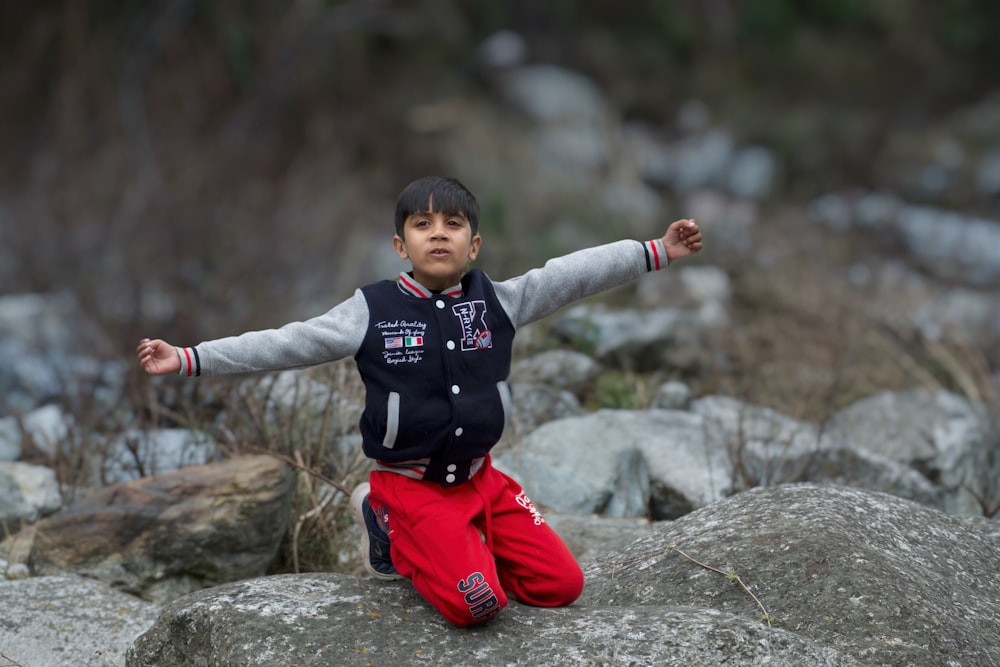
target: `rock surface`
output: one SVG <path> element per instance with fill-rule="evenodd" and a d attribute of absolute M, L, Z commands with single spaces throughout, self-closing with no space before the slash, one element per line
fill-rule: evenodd
<path fill-rule="evenodd" d="M 404 582 L 383 583 L 336 574 L 280 575 L 230 584 L 192 594 L 168 604 L 155 624 L 134 643 L 127 656 L 127 667 L 173 667 L 214 664 L 264 665 L 285 664 L 316 665 L 503 664 L 562 665 L 640 664 L 675 665 L 935 665 L 990 666 L 1000 662 L 1000 556 L 995 537 L 977 529 L 977 524 L 888 495 L 841 487 L 799 485 L 757 489 L 711 504 L 676 521 L 657 524 L 628 546 L 611 551 L 586 566 L 587 588 L 577 604 L 564 609 L 539 609 L 514 604 L 493 622 L 471 630 L 452 629 Z M 765 608 L 772 625 L 762 620 Z"/>
<path fill-rule="evenodd" d="M 848 406 L 823 425 L 796 420 L 775 410 L 722 395 L 708 395 L 691 401 L 689 409 L 597 410 L 546 421 L 523 436 L 516 447 L 501 449 L 494 462 L 521 482 L 533 501 L 546 508 L 571 512 L 596 512 L 611 516 L 648 517 L 657 520 L 672 519 L 750 487 L 799 482 L 845 485 L 889 493 L 953 514 L 970 516 L 983 513 L 977 498 L 992 498 L 997 477 L 996 439 L 982 406 L 951 392 L 918 390 L 875 395 Z"/>
<path fill-rule="evenodd" d="M 134 639 L 153 623 L 159 611 L 157 606 L 120 592 L 101 582 L 71 575 L 35 577 L 13 581 L 0 580 L 0 657 L 0 664 L 22 665 L 26 667 L 107 667 L 124 664 L 126 650 Z"/>
<path fill-rule="evenodd" d="M 237 583 L 194 594 L 167 606 L 156 625 L 136 641 L 125 662 L 128 667 L 172 667 L 202 665 L 239 665 L 246 667 L 287 664 L 310 665 L 410 665 L 528 664 L 537 666 L 618 664 L 671 665 L 766 664 L 791 667 L 797 665 L 856 665 L 856 661 L 781 629 L 771 628 L 750 619 L 712 610 L 651 605 L 626 608 L 580 606 L 553 610 L 513 605 L 495 622 L 470 630 L 453 629 L 404 582 L 386 584 L 335 574 L 281 575 Z"/>
<path fill-rule="evenodd" d="M 974 524 L 890 495 L 843 487 L 789 485 L 752 490 L 696 511 L 676 521 L 654 525 L 653 532 L 585 570 L 589 583 L 586 595 L 590 603 L 628 607 L 656 602 L 714 608 L 749 617 L 762 612 L 751 597 L 723 575 L 699 566 L 676 549 L 705 564 L 741 577 L 780 626 L 820 645 L 831 647 L 871 665 L 1000 665 L 1000 554 L 993 536 L 970 527 Z"/>
<path fill-rule="evenodd" d="M 109 487 L 37 523 L 29 559 L 33 573 L 57 573 L 68 571 L 100 579 L 122 590 L 159 603 L 207 586 L 264 574 L 273 561 L 285 532 L 290 514 L 291 472 L 285 464 L 269 456 L 238 457 L 216 464 L 184 468 L 176 472 Z"/>

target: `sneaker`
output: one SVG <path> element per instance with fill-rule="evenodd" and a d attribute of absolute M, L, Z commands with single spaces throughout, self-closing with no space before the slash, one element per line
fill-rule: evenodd
<path fill-rule="evenodd" d="M 391 561 L 389 538 L 378 519 L 368 500 L 368 496 L 370 489 L 369 483 L 364 482 L 354 489 L 351 495 L 350 503 L 356 522 L 363 527 L 361 538 L 362 542 L 363 563 L 367 572 L 379 579 L 389 581 L 403 578 L 397 572 Z"/>

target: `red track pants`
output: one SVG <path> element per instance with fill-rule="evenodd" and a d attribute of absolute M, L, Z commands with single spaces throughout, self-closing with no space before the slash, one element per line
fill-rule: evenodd
<path fill-rule="evenodd" d="M 547 524 L 515 480 L 493 468 L 488 456 L 481 469 L 466 483 L 449 488 L 390 472 L 372 471 L 369 500 L 373 507 L 383 506 L 388 512 L 391 557 L 398 574 L 411 580 L 417 591 L 451 623 L 462 627 L 489 620 L 508 604 L 508 597 L 530 605 L 549 607 L 569 605 L 581 595 L 584 586 L 582 570 L 563 542 Z"/>

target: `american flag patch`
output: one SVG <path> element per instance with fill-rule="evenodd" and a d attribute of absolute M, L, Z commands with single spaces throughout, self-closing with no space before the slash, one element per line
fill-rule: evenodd
<path fill-rule="evenodd" d="M 404 345 L 403 337 L 386 337 L 385 340 L 385 349 L 391 349 L 402 348 Z"/>

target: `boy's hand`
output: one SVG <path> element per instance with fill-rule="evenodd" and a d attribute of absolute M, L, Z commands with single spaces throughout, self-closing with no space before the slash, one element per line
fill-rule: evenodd
<path fill-rule="evenodd" d="M 702 237 L 697 223 L 692 219 L 683 219 L 674 222 L 668 228 L 666 233 L 662 239 L 668 258 L 671 261 L 699 252 L 702 248 Z"/>
<path fill-rule="evenodd" d="M 172 373 L 179 373 L 181 368 L 180 361 L 177 351 L 174 347 L 161 340 L 151 340 L 147 338 L 141 340 L 137 350 L 138 361 L 143 370 L 151 375 L 162 375 Z"/>

